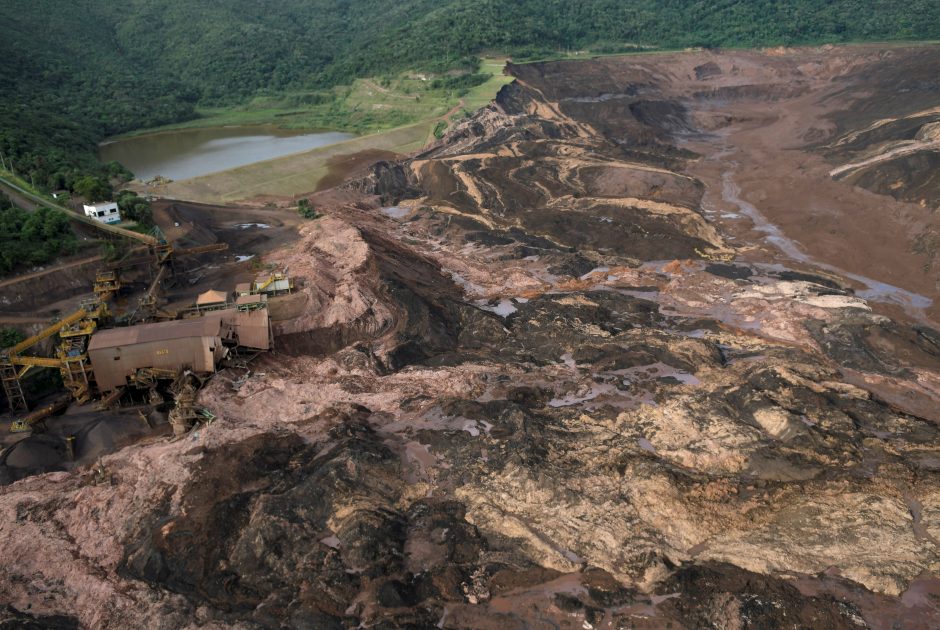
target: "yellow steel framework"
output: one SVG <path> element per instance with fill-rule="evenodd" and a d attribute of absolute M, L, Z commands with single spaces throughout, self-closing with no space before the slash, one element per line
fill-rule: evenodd
<path fill-rule="evenodd" d="M 34 411 L 23 417 L 13 420 L 9 431 L 15 433 L 20 432 L 24 432 L 32 430 L 35 425 L 47 417 L 65 409 L 68 405 L 68 398 L 63 398 Z"/>
<path fill-rule="evenodd" d="M 177 378 L 179 374 L 177 370 L 150 367 L 152 368 L 140 368 L 132 375 L 128 379 L 131 384 L 139 387 L 146 388 L 155 386 L 159 380 L 172 380 Z"/>
<path fill-rule="evenodd" d="M 81 309 L 71 314 L 40 332 L 9 348 L 6 353 L 11 356 L 18 354 L 23 351 L 54 335 L 64 328 L 79 321 L 88 316 L 88 312 L 84 309 Z"/>
<path fill-rule="evenodd" d="M 124 262 L 97 273 L 94 285 L 95 301 L 0 354 L 0 381 L 13 413 L 29 411 L 20 380 L 31 368 L 59 368 L 66 386 L 77 400 L 84 402 L 92 395 L 93 376 L 86 352 L 88 341 L 96 329 L 98 320 L 109 315 L 106 305 L 122 287 L 115 268 L 119 266 L 127 266 Z M 94 220 L 52 203 L 0 177 L 1 182 L 42 205 L 65 211 L 70 219 L 116 236 L 132 239 L 146 246 L 159 269 L 146 295 L 142 298 L 137 310 L 152 317 L 156 312 L 156 293 L 164 277 L 172 257 L 228 250 L 227 242 L 175 250 L 158 227 L 154 229 L 153 234 L 143 234 Z M 56 358 L 25 356 L 20 353 L 59 333 L 61 340 Z M 265 286 L 277 279 L 273 276 Z"/>
<path fill-rule="evenodd" d="M 94 293 L 100 302 L 107 302 L 120 290 L 121 286 L 120 280 L 115 270 L 104 270 L 97 273 L 94 284 Z"/>
<path fill-rule="evenodd" d="M 294 288 L 286 274 L 279 272 L 274 272 L 266 279 L 260 283 L 256 282 L 254 285 L 254 292 L 263 292 L 272 284 L 279 281 L 287 281 L 288 285 L 288 291 Z"/>
<path fill-rule="evenodd" d="M 28 411 L 28 408 L 23 390 L 22 389 L 18 372 L 15 366 L 0 357 L 0 382 L 1 382 L 12 412 L 16 413 Z"/>
<path fill-rule="evenodd" d="M 86 402 L 91 398 L 94 379 L 87 353 L 88 341 L 96 329 L 98 320 L 108 315 L 107 304 L 97 301 L 85 304 L 82 308 L 9 349 L 0 356 L 0 380 L 13 413 L 29 411 L 20 381 L 31 368 L 50 368 L 59 370 L 64 383 L 73 397 L 80 402 Z M 60 340 L 55 357 L 28 356 L 21 353 L 58 333 Z"/>
<path fill-rule="evenodd" d="M 123 387 L 119 387 L 114 390 L 102 398 L 97 404 L 97 408 L 102 411 L 109 409 L 121 398 L 125 391 Z"/>

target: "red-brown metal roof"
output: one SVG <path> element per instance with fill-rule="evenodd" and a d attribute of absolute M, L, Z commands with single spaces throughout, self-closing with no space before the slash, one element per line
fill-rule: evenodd
<path fill-rule="evenodd" d="M 210 337 L 219 335 L 221 327 L 221 317 L 217 314 L 211 314 L 204 317 L 110 329 L 97 331 L 91 338 L 88 349 L 91 350 L 131 345 L 141 343 L 196 337 Z"/>
<path fill-rule="evenodd" d="M 199 305 L 214 304 L 225 303 L 227 300 L 227 295 L 225 292 L 216 290 L 209 290 L 197 296 L 196 304 Z"/>

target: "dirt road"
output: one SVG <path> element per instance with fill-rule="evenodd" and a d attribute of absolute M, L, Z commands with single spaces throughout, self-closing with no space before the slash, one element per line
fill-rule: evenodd
<path fill-rule="evenodd" d="M 28 281 L 37 279 L 47 275 L 68 269 L 87 265 L 100 262 L 104 259 L 101 255 L 94 256 L 60 264 L 38 271 L 10 278 L 0 281 L 0 289 Z"/>
<path fill-rule="evenodd" d="M 17 325 L 41 323 L 47 323 L 50 319 L 47 317 L 33 316 L 14 316 L 0 315 L 0 325 Z"/>
<path fill-rule="evenodd" d="M 31 201 L 22 195 L 14 188 L 4 185 L 2 181 L 0 181 L 0 189 L 13 203 L 13 204 L 22 209 L 31 211 L 36 209 L 37 204 Z"/>

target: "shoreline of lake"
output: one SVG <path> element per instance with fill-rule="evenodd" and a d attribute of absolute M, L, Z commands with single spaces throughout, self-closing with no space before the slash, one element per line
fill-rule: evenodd
<path fill-rule="evenodd" d="M 185 180 L 302 152 L 341 142 L 356 137 L 351 133 L 327 130 L 290 130 L 267 124 L 255 125 L 235 125 L 200 127 L 161 131 L 145 134 L 108 139 L 98 145 L 98 157 L 104 162 L 116 160 L 133 172 L 137 180 L 146 181 L 161 176 L 173 180 Z"/>

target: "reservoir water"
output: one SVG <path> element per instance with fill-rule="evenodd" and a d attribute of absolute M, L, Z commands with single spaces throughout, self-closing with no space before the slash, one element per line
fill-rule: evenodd
<path fill-rule="evenodd" d="M 99 146 L 99 158 L 105 162 L 116 160 L 132 171 L 136 178 L 147 181 L 158 175 L 174 180 L 182 180 L 324 146 L 353 138 L 353 134 L 338 132 L 316 132 L 284 130 L 273 126 L 230 126 L 179 130 L 137 136 L 104 143 Z"/>

